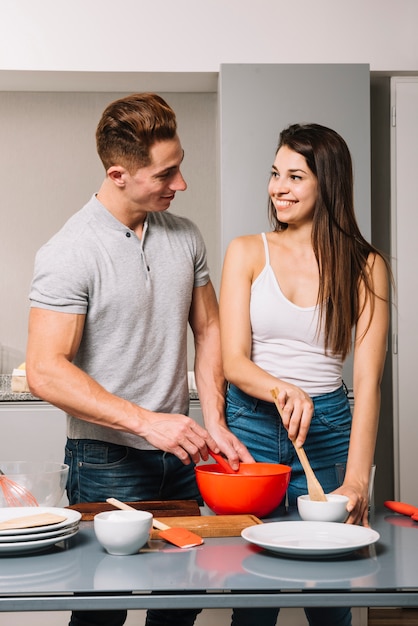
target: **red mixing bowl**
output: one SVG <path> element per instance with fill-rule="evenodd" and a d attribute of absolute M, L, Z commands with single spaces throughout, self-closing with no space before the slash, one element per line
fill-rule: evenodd
<path fill-rule="evenodd" d="M 195 468 L 197 483 L 203 499 L 209 508 L 216 514 L 252 514 L 258 517 L 264 517 L 277 508 L 284 498 L 290 480 L 291 468 L 285 464 L 259 463 L 241 463 L 238 472 L 231 474 L 223 472 L 218 464 L 206 464 L 200 465 Z"/>

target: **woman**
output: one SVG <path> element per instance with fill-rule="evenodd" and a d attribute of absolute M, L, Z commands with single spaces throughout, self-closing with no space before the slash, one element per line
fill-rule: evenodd
<path fill-rule="evenodd" d="M 272 232 L 236 238 L 231 242 L 225 257 L 220 298 L 221 332 L 225 376 L 229 383 L 226 413 L 229 427 L 247 447 L 256 461 L 285 463 L 293 467 L 288 495 L 289 505 L 295 505 L 297 496 L 307 492 L 306 479 L 291 442 L 302 445 L 325 492 L 337 491 L 348 496 L 348 523 L 368 525 L 368 481 L 374 454 L 380 404 L 380 386 L 385 357 L 388 325 L 388 265 L 379 252 L 362 237 L 354 215 L 352 163 L 347 144 L 334 130 L 315 124 L 295 124 L 282 131 L 269 182 L 269 215 L 273 228 Z M 305 609 L 311 626 L 347 626 L 352 623 L 350 609 Z M 355 403 L 352 417 L 342 378 L 342 365 L 352 347 L 354 351 L 353 379 Z M 263 616 L 257 609 L 257 622 L 267 626 L 276 624 L 277 609 L 266 609 Z M 248 610 L 234 612 L 233 625 L 256 623 Z M 346 463 L 345 481 L 339 489 L 335 469 L 335 463 Z M 279 390 L 280 418 L 270 395 L 273 387 Z"/>

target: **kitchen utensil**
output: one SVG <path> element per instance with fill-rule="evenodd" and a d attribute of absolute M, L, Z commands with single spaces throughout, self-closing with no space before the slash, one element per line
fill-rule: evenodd
<path fill-rule="evenodd" d="M 412 505 L 407 503 L 392 501 L 384 501 L 384 505 L 391 510 L 404 515 L 411 517 L 411 520 L 418 521 L 418 507 Z"/>
<path fill-rule="evenodd" d="M 327 499 L 321 485 L 320 484 L 311 467 L 303 447 L 299 447 L 293 440 L 292 442 L 305 473 L 307 481 L 308 493 L 311 499 L 315 501 L 326 501 Z M 278 399 L 278 388 L 271 389 L 271 394 L 274 400 L 278 412 L 281 418 L 282 416 L 281 407 L 279 406 Z"/>
<path fill-rule="evenodd" d="M 203 464 L 195 467 L 196 478 L 199 489 L 204 501 L 211 510 L 218 515 L 251 514 L 260 517 L 266 516 L 279 506 L 285 495 L 290 479 L 291 468 L 285 464 L 261 463 L 241 463 L 238 471 L 232 474 L 220 472 L 218 464 Z"/>
<path fill-rule="evenodd" d="M 36 501 L 36 505 L 50 507 L 55 507 L 59 505 L 65 490 L 69 468 L 66 464 L 50 461 L 5 461 L 0 458 L 0 467 L 9 480 L 11 480 L 18 484 L 33 496 Z M 0 506 L 16 506 L 7 503 L 0 490 Z M 21 505 L 28 506 L 29 502 Z"/>
<path fill-rule="evenodd" d="M 34 528 L 32 527 L 51 525 L 64 521 L 67 517 L 46 512 L 37 514 L 12 518 L 0 523 L 0 530 L 6 530 L 28 528 Z"/>
<path fill-rule="evenodd" d="M 142 547 L 146 545 L 150 537 L 150 533 L 152 526 L 152 513 L 145 511 L 140 511 L 133 508 L 129 510 L 116 510 L 108 511 L 97 514 L 94 518 L 94 531 L 98 541 L 109 554 L 121 556 L 137 554 Z"/>
<path fill-rule="evenodd" d="M 159 536 L 169 542 L 181 548 L 188 548 L 200 545 L 204 542 L 201 537 L 184 528 L 171 527 L 153 518 L 152 525 L 160 531 Z M 122 510 L 137 510 L 129 505 L 114 498 L 109 498 L 105 501 Z"/>
<path fill-rule="evenodd" d="M 239 470 L 234 470 L 230 465 L 225 457 L 218 453 L 216 453 L 209 449 L 209 453 L 212 458 L 216 461 L 223 471 L 229 474 L 234 474 Z"/>
<path fill-rule="evenodd" d="M 316 501 L 326 501 L 327 499 L 325 494 L 323 490 L 310 465 L 303 447 L 298 447 L 295 442 L 292 442 L 300 461 L 305 473 L 307 480 L 308 493 L 311 500 Z"/>
<path fill-rule="evenodd" d="M 30 553 L 42 551 L 62 541 L 69 539 L 79 532 L 79 527 L 73 527 L 64 532 L 60 535 L 46 538 L 41 533 L 38 538 L 30 541 L 4 542 L 0 543 L 0 556 L 4 553 L 8 555 L 16 555 L 20 553 Z"/>
<path fill-rule="evenodd" d="M 204 538 L 211 537 L 239 537 L 243 529 L 250 526 L 263 523 L 258 517 L 248 514 L 236 515 L 207 515 L 187 517 L 172 517 L 164 519 L 169 526 L 186 528 Z M 158 539 L 158 531 L 154 529 L 151 533 L 151 539 Z"/>
<path fill-rule="evenodd" d="M 36 533 L 41 534 L 61 529 L 65 529 L 77 525 L 81 519 L 81 514 L 77 511 L 69 510 L 65 508 L 49 507 L 38 507 L 36 510 L 36 515 L 45 513 L 49 513 L 62 518 L 62 522 L 56 522 L 52 525 L 31 526 L 30 528 L 20 528 L 0 530 L 0 538 L 20 536 Z M 0 523 L 26 516 L 33 516 L 35 511 L 33 507 L 4 507 L 0 509 Z"/>
<path fill-rule="evenodd" d="M 197 500 L 156 500 L 144 501 L 133 501 L 125 503 L 138 510 L 147 511 L 151 512 L 153 516 L 159 519 L 163 517 L 175 517 L 200 516 L 201 512 Z M 93 521 L 95 514 L 106 511 L 113 510 L 113 506 L 105 502 L 90 502 L 88 503 L 79 503 L 67 506 L 66 508 L 77 511 L 81 514 L 82 521 Z"/>
<path fill-rule="evenodd" d="M 56 528 L 57 524 L 54 525 L 42 527 L 42 531 L 38 533 L 39 527 L 33 528 L 27 528 L 25 534 L 20 534 L 16 533 L 12 535 L 4 535 L 0 533 L 0 548 L 2 544 L 7 544 L 11 543 L 35 541 L 40 539 L 44 539 L 56 537 L 61 537 L 71 533 L 75 530 L 79 528 L 79 524 L 75 524 L 69 525 L 63 528 Z M 405 518 L 401 518 L 405 521 L 409 521 Z M 49 527 L 52 530 L 44 530 Z"/>
<path fill-rule="evenodd" d="M 20 506 L 38 506 L 38 503 L 36 499 L 28 489 L 7 477 L 0 468 L 0 487 L 3 493 L 7 506 L 13 507 Z"/>
<path fill-rule="evenodd" d="M 253 515 L 247 514 L 223 515 L 202 515 L 197 501 L 186 500 L 168 501 L 136 501 L 126 503 L 138 510 L 151 512 L 153 516 L 163 520 L 167 525 L 176 527 L 180 526 L 188 529 L 202 537 L 222 537 L 239 536 L 243 528 L 256 524 L 262 523 L 260 519 Z M 95 515 L 102 512 L 113 510 L 114 506 L 106 502 L 97 502 L 93 503 L 82 503 L 67 506 L 66 509 L 72 512 L 76 511 L 80 513 L 82 521 L 93 521 Z M 158 530 L 151 530 L 151 539 L 158 539 Z"/>
<path fill-rule="evenodd" d="M 349 501 L 349 497 L 339 494 L 326 494 L 327 501 L 316 501 L 311 499 L 309 495 L 300 495 L 297 499 L 297 506 L 300 517 L 305 521 L 341 522 L 344 522 L 348 516 L 347 505 Z"/>
<path fill-rule="evenodd" d="M 282 522 L 273 522 L 247 528 L 242 531 L 241 535 L 247 541 L 272 552 L 287 556 L 315 558 L 322 557 L 333 557 L 357 550 L 374 543 L 380 539 L 379 533 L 369 528 L 357 525 L 328 522 L 298 521 L 284 521 Z"/>
<path fill-rule="evenodd" d="M 2 507 L 0 511 L 0 557 L 4 554 L 10 555 L 15 554 L 37 552 L 74 536 L 78 531 L 81 514 L 75 511 L 68 511 L 62 508 L 37 507 L 39 512 L 33 514 L 33 507 Z"/>

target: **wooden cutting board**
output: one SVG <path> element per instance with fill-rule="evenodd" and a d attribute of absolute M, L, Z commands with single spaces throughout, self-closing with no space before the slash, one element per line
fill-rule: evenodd
<path fill-rule="evenodd" d="M 253 515 L 224 515 L 202 516 L 197 501 L 191 500 L 175 500 L 171 501 L 145 501 L 129 502 L 128 504 L 139 510 L 145 510 L 151 512 L 155 518 L 162 519 L 168 526 L 183 527 L 188 529 L 202 537 L 221 537 L 240 536 L 242 530 L 246 527 L 263 523 L 260 519 Z M 92 503 L 80 503 L 66 507 L 78 511 L 82 514 L 81 521 L 92 521 L 95 515 L 103 511 L 116 510 L 113 506 L 105 502 L 96 502 Z M 158 530 L 153 529 L 151 538 L 158 538 Z"/>
<path fill-rule="evenodd" d="M 154 517 L 161 518 L 183 516 L 201 516 L 198 502 L 194 500 L 171 500 L 169 501 L 144 501 L 128 502 L 128 504 L 136 509 L 148 511 L 152 513 Z M 68 506 L 67 508 L 78 511 L 82 514 L 81 521 L 92 521 L 96 514 L 105 511 L 115 510 L 115 507 L 105 502 L 93 502 L 91 503 L 80 503 Z"/>
<path fill-rule="evenodd" d="M 246 514 L 241 515 L 222 515 L 200 516 L 165 517 L 164 521 L 167 525 L 178 528 L 180 527 L 188 529 L 201 537 L 227 537 L 240 536 L 243 529 L 263 522 L 254 515 Z M 158 530 L 152 529 L 151 539 L 158 539 Z"/>

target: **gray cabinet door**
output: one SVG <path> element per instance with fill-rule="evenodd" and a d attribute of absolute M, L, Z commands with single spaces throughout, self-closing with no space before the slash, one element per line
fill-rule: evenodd
<path fill-rule="evenodd" d="M 230 240 L 239 235 L 260 232 L 268 227 L 267 217 L 267 184 L 280 131 L 290 123 L 319 123 L 333 128 L 343 136 L 349 146 L 354 162 L 356 210 L 361 229 L 366 238 L 370 238 L 370 87 L 369 66 L 364 64 L 282 64 L 225 64 L 220 67 L 219 105 L 220 125 L 220 167 L 222 246 L 223 254 Z"/>
<path fill-rule="evenodd" d="M 344 137 L 352 154 L 354 169 L 356 214 L 363 234 L 369 241 L 371 232 L 370 219 L 370 88 L 369 65 L 363 64 L 221 64 L 219 90 L 220 144 L 221 251 L 223 255 L 229 242 L 236 236 L 270 230 L 267 217 L 267 185 L 280 131 L 291 123 L 318 123 L 333 128 Z M 346 362 L 344 378 L 348 387 L 352 388 L 352 360 Z"/>
<path fill-rule="evenodd" d="M 418 219 L 418 179 L 417 175 L 418 151 L 418 77 L 396 77 L 391 79 L 392 124 L 391 143 L 392 162 L 391 166 L 392 236 L 392 248 L 391 252 L 396 284 L 393 296 L 394 302 L 392 320 L 393 335 L 394 407 L 395 461 L 395 496 L 404 501 L 418 505 L 417 471 L 416 466 L 418 431 L 416 389 L 417 383 L 418 325 L 417 316 L 418 302 L 417 245 Z"/>

